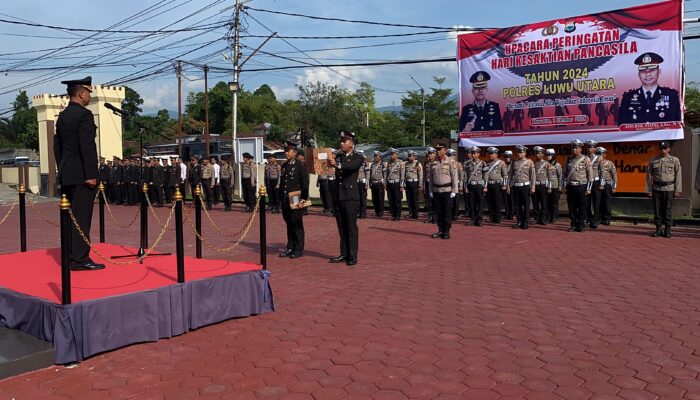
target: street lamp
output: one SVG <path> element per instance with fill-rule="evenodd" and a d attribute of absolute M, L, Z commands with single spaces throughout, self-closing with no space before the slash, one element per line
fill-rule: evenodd
<path fill-rule="evenodd" d="M 422 120 L 421 120 L 423 139 L 423 147 L 427 146 L 426 145 L 425 138 L 425 125 L 426 121 L 425 112 L 425 97 L 424 88 L 417 82 L 413 76 L 409 74 L 409 77 L 417 84 L 420 89 L 422 100 Z"/>

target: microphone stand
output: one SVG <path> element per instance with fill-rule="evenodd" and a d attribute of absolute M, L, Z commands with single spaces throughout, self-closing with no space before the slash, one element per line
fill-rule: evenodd
<path fill-rule="evenodd" d="M 140 202 L 140 240 L 139 247 L 136 254 L 128 254 L 111 256 L 110 259 L 118 259 L 136 257 L 140 259 L 139 263 L 143 264 L 142 257 L 146 254 L 144 249 L 148 248 L 148 207 L 147 198 L 148 192 L 143 191 L 144 178 L 143 151 L 144 142 L 143 137 L 146 130 L 165 139 L 169 138 L 135 121 L 132 116 L 112 109 L 113 113 L 127 119 L 139 128 L 139 167 L 140 171 L 138 183 L 138 189 L 141 193 Z M 155 253 L 151 252 L 147 256 L 164 256 L 171 255 L 171 253 Z"/>

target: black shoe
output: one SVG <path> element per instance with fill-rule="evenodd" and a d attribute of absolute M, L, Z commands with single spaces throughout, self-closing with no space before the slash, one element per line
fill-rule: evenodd
<path fill-rule="evenodd" d="M 449 232 L 445 232 L 444 234 L 443 232 L 442 239 L 448 240 L 449 238 L 450 240 L 450 234 Z"/>
<path fill-rule="evenodd" d="M 466 226 L 474 226 L 475 224 L 475 222 L 473 221 L 469 221 L 471 222 L 466 223 Z"/>
<path fill-rule="evenodd" d="M 521 229 L 529 229 L 529 227 L 528 223 L 525 223 L 521 224 Z"/>
<path fill-rule="evenodd" d="M 294 252 L 294 251 L 290 249 L 286 250 L 286 251 L 279 254 L 279 257 L 288 257 L 295 253 Z"/>
<path fill-rule="evenodd" d="M 517 224 L 513 224 L 512 227 L 513 229 L 517 229 L 521 227 L 521 224 L 519 223 L 515 223 Z"/>
<path fill-rule="evenodd" d="M 339 256 L 331 258 L 329 260 L 330 263 L 340 263 L 344 261 L 347 261 L 346 257 L 342 255 L 339 255 Z"/>
<path fill-rule="evenodd" d="M 592 223 L 588 225 L 590 226 L 589 227 L 592 229 L 597 229 L 598 226 L 597 223 Z"/>
<path fill-rule="evenodd" d="M 99 264 L 92 261 L 90 261 L 83 264 L 75 265 L 70 268 L 73 271 L 85 271 L 98 270 L 105 269 L 105 265 L 103 264 Z"/>
<path fill-rule="evenodd" d="M 348 259 L 346 262 L 347 267 L 348 266 L 352 266 L 351 267 L 357 264 L 357 260 L 352 259 Z"/>
<path fill-rule="evenodd" d="M 580 226 L 578 227 L 577 228 L 576 226 L 575 231 L 581 233 L 585 231 L 585 228 L 584 228 Z"/>
<path fill-rule="evenodd" d="M 432 233 L 431 238 L 439 238 L 443 237 L 443 232 L 438 232 L 433 234 Z"/>
<path fill-rule="evenodd" d="M 671 232 L 671 227 L 667 225 L 667 227 L 666 225 L 663 233 L 662 236 L 666 238 L 670 238 L 672 237 Z"/>
<path fill-rule="evenodd" d="M 476 221 L 475 224 L 477 226 L 481 226 L 483 225 L 481 221 Z"/>
<path fill-rule="evenodd" d="M 294 259 L 303 257 L 303 252 L 295 252 L 297 253 L 292 253 L 289 257 L 290 259 Z"/>
<path fill-rule="evenodd" d="M 544 220 L 540 219 L 538 222 L 539 225 L 546 225 L 546 222 Z"/>
<path fill-rule="evenodd" d="M 570 232 L 574 232 L 576 230 L 574 226 L 570 226 L 570 228 L 566 231 Z"/>
<path fill-rule="evenodd" d="M 657 237 L 661 236 L 661 226 L 659 225 L 657 225 L 655 231 L 649 236 L 653 237 Z"/>

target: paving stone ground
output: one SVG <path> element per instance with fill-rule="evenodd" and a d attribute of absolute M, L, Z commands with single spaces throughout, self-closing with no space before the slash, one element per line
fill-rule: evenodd
<path fill-rule="evenodd" d="M 360 256 L 356 268 L 326 263 L 328 258 L 336 255 L 338 242 L 335 221 L 314 211 L 306 219 L 307 255 L 297 261 L 275 257 L 284 247 L 285 233 L 281 215 L 269 215 L 270 270 L 277 311 L 260 316 L 227 321 L 168 340 L 132 346 L 93 357 L 72 368 L 55 367 L 0 381 L 0 399 L 190 399 L 195 397 L 230 399 L 569 399 L 700 399 L 700 256 L 700 229 L 677 228 L 673 239 L 649 238 L 649 225 L 617 225 L 583 233 L 566 233 L 567 221 L 545 227 L 533 226 L 529 231 L 513 230 L 509 225 L 466 227 L 461 219 L 449 241 L 428 238 L 435 226 L 409 220 L 397 222 L 371 218 L 360 221 Z M 29 248 L 58 247 L 58 229 L 42 221 L 34 211 L 29 210 Z M 205 247 L 204 257 L 259 261 L 257 223 L 234 255 L 222 255 Z M 13 215 L 0 229 L 0 251 L 18 251 L 17 220 Z M 136 245 L 137 225 L 122 230 L 110 223 L 106 234 L 109 242 Z M 218 225 L 238 231 L 249 214 L 212 212 Z M 228 245 L 205 220 L 205 236 L 215 247 Z M 124 224 L 134 215 L 136 208 L 114 207 L 114 215 Z M 56 202 L 37 206 L 47 217 L 58 217 Z M 194 254 L 191 231 L 186 231 L 187 254 Z M 172 238 L 160 249 L 174 251 Z M 163 220 L 167 209 L 157 210 Z M 151 241 L 158 233 L 150 227 Z"/>

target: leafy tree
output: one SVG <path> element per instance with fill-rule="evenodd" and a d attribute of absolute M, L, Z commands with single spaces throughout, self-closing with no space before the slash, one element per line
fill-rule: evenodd
<path fill-rule="evenodd" d="M 457 97 L 453 95 L 452 89 L 439 88 L 430 88 L 431 93 L 425 95 L 426 122 L 426 143 L 431 142 L 433 138 L 440 138 L 449 137 L 450 131 L 458 129 L 458 104 Z M 422 99 L 419 91 L 409 91 L 408 96 L 402 98 L 402 105 L 403 109 L 401 115 L 406 124 L 406 131 L 408 135 L 416 139 L 412 142 L 416 144 L 422 143 L 422 127 L 421 123 L 422 115 Z M 444 78 L 440 77 L 433 77 L 434 81 L 440 86 L 444 82 Z"/>
<path fill-rule="evenodd" d="M 693 111 L 700 114 L 700 83 L 691 81 L 687 83 L 686 89 L 684 103 L 685 101 L 686 112 Z"/>

